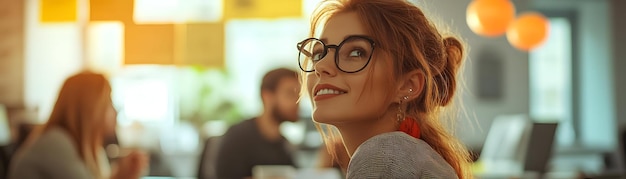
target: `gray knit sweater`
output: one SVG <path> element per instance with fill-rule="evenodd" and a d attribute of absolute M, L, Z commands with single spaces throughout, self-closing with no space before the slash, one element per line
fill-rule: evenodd
<path fill-rule="evenodd" d="M 453 179 L 458 178 L 453 168 L 434 150 L 424 141 L 410 136 L 403 132 L 391 132 L 375 136 L 369 139 L 359 146 L 353 155 L 347 171 L 347 179 L 411 179 L 424 178 L 429 179 L 433 178 L 440 179 Z"/>
<path fill-rule="evenodd" d="M 64 130 L 54 126 L 45 132 L 31 144 L 22 148 L 12 162 L 8 179 L 94 179 L 94 175 L 87 167 L 81 158 L 75 146 L 76 144 Z M 100 166 L 105 179 L 110 175 L 110 168 L 104 150 L 100 150 L 99 155 Z"/>

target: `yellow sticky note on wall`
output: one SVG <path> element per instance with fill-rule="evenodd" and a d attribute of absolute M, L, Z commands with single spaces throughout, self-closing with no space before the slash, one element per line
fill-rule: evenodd
<path fill-rule="evenodd" d="M 134 0 L 89 0 L 90 4 L 90 21 L 121 21 L 125 23 L 133 23 L 133 16 Z"/>
<path fill-rule="evenodd" d="M 208 67 L 216 67 L 221 68 L 225 66 L 224 58 L 225 49 L 224 47 L 225 43 L 224 22 L 219 22 L 217 23 L 200 23 L 180 24 L 177 29 L 176 42 L 177 64 L 182 65 L 198 65 Z"/>
<path fill-rule="evenodd" d="M 174 64 L 174 24 L 153 24 L 147 25 L 126 24 L 124 28 L 124 64 Z"/>
<path fill-rule="evenodd" d="M 77 20 L 77 0 L 40 0 L 40 22 L 73 22 Z"/>
<path fill-rule="evenodd" d="M 224 19 L 243 18 L 272 18 L 295 17 L 300 17 L 302 14 L 302 0 L 224 0 Z"/>

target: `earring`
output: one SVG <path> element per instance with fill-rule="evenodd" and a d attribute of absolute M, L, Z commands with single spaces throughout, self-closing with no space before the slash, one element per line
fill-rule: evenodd
<path fill-rule="evenodd" d="M 398 124 L 399 123 L 401 123 L 404 118 L 401 107 L 400 103 L 398 106 L 397 116 L 396 116 Z"/>
<path fill-rule="evenodd" d="M 399 101 L 397 114 L 396 118 L 397 116 L 397 122 L 400 123 L 404 120 L 405 116 L 404 112 L 402 111 L 402 107 L 403 101 L 408 100 L 409 98 L 408 94 L 407 96 L 401 97 L 403 98 Z M 409 88 L 409 93 L 412 93 L 413 91 L 413 89 L 411 88 Z"/>
<path fill-rule="evenodd" d="M 402 110 L 402 107 L 403 101 L 408 99 L 409 98 L 408 96 L 404 96 L 399 102 L 398 106 L 397 117 L 396 115 L 397 119 L 398 124 L 399 123 L 403 121 L 404 119 L 404 114 Z"/>

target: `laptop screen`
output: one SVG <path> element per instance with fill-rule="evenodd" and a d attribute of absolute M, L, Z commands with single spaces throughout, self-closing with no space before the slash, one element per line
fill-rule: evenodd
<path fill-rule="evenodd" d="M 549 160 L 552 156 L 552 152 L 555 136 L 555 132 L 557 128 L 558 123 L 534 123 L 531 132 L 527 147 L 526 155 L 524 165 L 524 171 L 530 171 L 545 172 Z"/>

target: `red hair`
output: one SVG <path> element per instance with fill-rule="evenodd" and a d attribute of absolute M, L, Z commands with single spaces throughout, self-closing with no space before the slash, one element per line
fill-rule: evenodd
<path fill-rule="evenodd" d="M 413 100 L 406 102 L 407 106 L 405 110 L 406 115 L 416 119 L 419 124 L 421 132 L 421 139 L 425 141 L 449 163 L 461 179 L 473 178 L 470 167 L 470 154 L 466 148 L 449 130 L 453 130 L 451 126 L 446 126 L 441 114 L 450 106 L 456 90 L 458 80 L 456 76 L 462 66 L 464 57 L 464 47 L 460 40 L 451 36 L 443 36 L 436 27 L 424 14 L 418 7 L 404 0 L 328 0 L 323 2 L 314 13 L 311 20 L 311 29 L 310 36 L 314 37 L 319 27 L 323 26 L 328 19 L 339 13 L 354 12 L 358 15 L 367 33 L 375 39 L 377 44 L 377 50 L 383 50 L 386 58 L 375 58 L 371 60 L 392 59 L 384 61 L 393 73 L 388 76 L 389 90 L 388 99 L 392 101 L 395 85 L 401 76 L 416 70 L 421 70 L 424 74 L 425 85 L 420 96 Z M 327 143 L 335 137 L 337 133 L 323 130 L 318 126 Z M 302 84 L 306 84 L 305 75 L 301 75 Z M 306 94 L 305 87 L 302 94 Z M 334 154 L 333 149 L 328 149 Z M 334 145 L 326 145 L 330 147 Z"/>
<path fill-rule="evenodd" d="M 62 129 L 69 135 L 76 145 L 76 149 L 79 153 L 80 158 L 84 161 L 87 167 L 97 179 L 103 177 L 98 160 L 98 153 L 102 148 L 103 139 L 105 134 L 105 115 L 108 105 L 112 105 L 111 96 L 111 87 L 107 79 L 102 75 L 89 72 L 84 72 L 70 77 L 64 82 L 49 119 L 43 127 L 38 131 L 33 133 L 29 138 L 29 142 L 33 141 L 46 131 L 54 127 Z"/>

